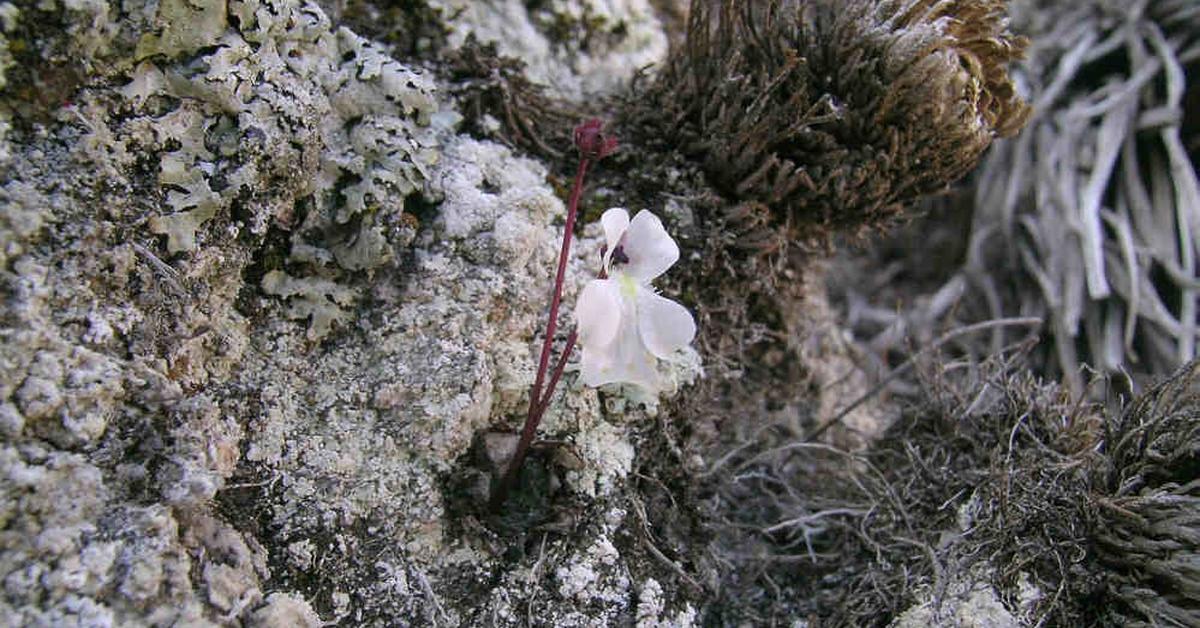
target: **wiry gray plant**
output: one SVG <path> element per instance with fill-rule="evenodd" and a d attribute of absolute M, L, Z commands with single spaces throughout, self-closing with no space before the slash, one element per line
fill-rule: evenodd
<path fill-rule="evenodd" d="M 1066 381 L 1079 391 L 1082 382 L 1081 363 L 1108 372 L 1124 369 L 1152 373 L 1167 373 L 1196 356 L 1200 258 L 1200 185 L 1181 130 L 1186 122 L 1187 67 L 1200 61 L 1200 5 L 1190 0 L 1140 1 L 1131 5 L 1102 2 L 1042 3 L 1026 9 L 1034 41 L 1028 60 L 1015 74 L 1032 96 L 1036 116 L 1021 136 L 995 146 L 980 168 L 968 258 L 962 275 L 983 298 L 995 318 L 1015 313 L 1046 317 L 1054 348 L 1053 359 Z M 1017 291 L 1006 285 L 1014 275 L 1021 277 Z"/>

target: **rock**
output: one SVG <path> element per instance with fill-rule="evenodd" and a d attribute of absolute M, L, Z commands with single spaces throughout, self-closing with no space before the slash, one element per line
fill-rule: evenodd
<path fill-rule="evenodd" d="M 930 626 L 957 626 L 963 628 L 1017 628 L 1022 625 L 1005 607 L 993 589 L 984 583 L 973 586 L 967 584 L 961 592 L 938 602 L 928 601 L 913 607 L 901 614 L 891 625 L 895 628 L 914 628 Z"/>
<path fill-rule="evenodd" d="M 518 619 L 527 600 L 548 599 L 547 617 L 572 626 L 633 617 L 632 581 L 617 546 L 625 510 L 613 507 L 632 468 L 636 430 L 657 402 L 620 388 L 584 390 L 568 371 L 540 432 L 578 452 L 551 507 L 600 509 L 603 523 L 566 516 L 538 586 L 515 578 L 508 550 L 524 543 L 471 527 L 472 513 L 450 513 L 446 493 L 480 431 L 516 429 L 524 415 L 564 213 L 556 176 L 543 164 L 501 145 L 455 134 L 458 115 L 429 70 L 391 57 L 387 48 L 335 24 L 317 4 L 295 0 L 222 0 L 107 3 L 46 1 L 17 9 L 0 3 L 0 182 L 0 334 L 0 615 L 21 625 L 320 625 L 328 622 L 473 624 L 480 613 Z M 604 36 L 583 49 L 547 47 L 546 76 L 570 79 L 566 91 L 598 95 L 665 51 L 665 40 L 647 2 L 563 3 L 536 20 L 562 14 Z M 598 269 L 600 230 L 583 224 L 567 270 L 567 304 Z M 701 373 L 699 355 L 663 367 L 673 395 Z M 555 576 L 577 556 L 588 561 L 601 594 L 572 589 L 586 574 Z M 480 28 L 479 14 L 456 17 L 455 33 Z"/>
<path fill-rule="evenodd" d="M 648 0 L 554 0 L 533 5 L 515 0 L 474 1 L 470 0 L 435 0 L 430 3 L 448 16 L 449 44 L 458 47 L 468 36 L 497 44 L 500 54 L 519 59 L 526 65 L 528 76 L 534 81 L 548 86 L 556 96 L 582 101 L 624 87 L 640 69 L 659 63 L 665 58 L 668 46 L 667 37 L 653 3 Z"/>
<path fill-rule="evenodd" d="M 274 593 L 267 597 L 266 604 L 254 612 L 250 618 L 250 625 L 259 628 L 317 628 L 325 624 L 305 600 L 296 596 L 283 593 Z"/>

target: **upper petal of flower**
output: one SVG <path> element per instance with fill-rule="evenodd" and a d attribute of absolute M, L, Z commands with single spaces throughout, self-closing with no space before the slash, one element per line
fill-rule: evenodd
<path fill-rule="evenodd" d="M 627 210 L 618 207 L 608 209 L 601 217 L 601 222 L 605 233 L 606 243 L 606 249 L 603 262 L 604 268 L 608 270 L 610 260 L 630 224 L 630 219 Z"/>
<path fill-rule="evenodd" d="M 593 280 L 586 285 L 578 297 L 575 311 L 580 341 L 582 346 L 600 348 L 611 344 L 615 338 L 623 315 L 623 304 L 618 283 L 613 280 Z"/>
<path fill-rule="evenodd" d="M 637 322 L 641 340 L 650 353 L 660 358 L 668 358 L 677 350 L 689 344 L 695 336 L 696 327 L 692 314 L 684 307 L 675 301 L 656 295 L 652 289 L 639 287 L 636 294 Z"/>
<path fill-rule="evenodd" d="M 680 253 L 677 244 L 667 233 L 660 219 L 651 212 L 644 210 L 635 215 L 629 224 L 622 241 L 623 251 L 630 261 L 623 271 L 643 283 L 647 283 L 663 273 L 678 260 Z"/>

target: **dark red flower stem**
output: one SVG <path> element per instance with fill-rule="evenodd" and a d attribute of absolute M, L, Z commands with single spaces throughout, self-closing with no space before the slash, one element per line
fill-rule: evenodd
<path fill-rule="evenodd" d="M 572 329 L 568 336 L 564 350 L 552 374 L 544 395 L 539 403 L 539 407 L 538 414 L 541 415 L 549 405 L 558 382 L 565 369 L 566 364 L 575 346 L 577 339 L 577 329 Z"/>
<path fill-rule="evenodd" d="M 570 332 L 563 352 L 555 367 L 544 393 L 543 388 L 549 364 L 551 351 L 556 330 L 559 309 L 572 237 L 585 177 L 591 163 L 613 153 L 617 147 L 617 139 L 603 133 L 603 122 L 598 119 L 591 119 L 574 128 L 574 142 L 581 155 L 570 198 L 546 330 L 534 384 L 531 390 L 529 410 L 515 451 L 507 469 L 489 500 L 489 508 L 495 512 L 502 506 L 518 475 L 544 413 L 548 406 L 577 340 L 577 329 Z M 604 270 L 599 275 L 604 278 Z"/>
<path fill-rule="evenodd" d="M 550 381 L 547 385 L 545 393 L 540 402 L 538 413 L 540 416 L 548 406 L 551 400 L 557 384 L 563 373 L 569 358 L 577 342 L 578 336 L 578 332 L 577 328 L 573 328 L 569 334 L 562 354 L 552 373 Z M 597 279 L 607 279 L 607 272 L 602 268 L 598 275 Z"/>
<path fill-rule="evenodd" d="M 494 511 L 502 506 L 527 454 L 538 426 L 575 343 L 576 331 L 572 331 L 565 349 L 553 374 L 543 400 L 543 385 L 547 373 L 554 336 L 557 329 L 557 321 L 571 242 L 584 180 L 590 164 L 589 158 L 585 156 L 580 159 L 569 202 L 564 234 L 559 256 L 557 272 L 553 289 L 548 320 L 537 372 L 530 396 L 530 405 L 517 447 L 506 471 L 491 497 L 489 506 Z"/>

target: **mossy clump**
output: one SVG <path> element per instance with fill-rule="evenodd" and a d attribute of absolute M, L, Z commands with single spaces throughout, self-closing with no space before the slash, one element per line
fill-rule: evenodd
<path fill-rule="evenodd" d="M 1130 626 L 1171 625 L 1195 625 L 1200 619 L 1200 471 L 1200 362 L 1194 362 L 1143 396 L 1110 427 L 1107 495 L 1098 498 L 1097 551 L 1109 574 L 1108 617 L 1115 625 Z"/>
<path fill-rule="evenodd" d="M 920 615 L 949 620 L 971 605 L 963 601 L 985 592 L 1015 620 L 1027 625 L 1195 625 L 1200 606 L 1197 522 L 1200 516 L 1200 362 L 1193 362 L 1163 383 L 1143 393 L 1122 413 L 1076 400 L 1066 389 L 1013 371 L 1011 359 L 959 364 L 957 368 L 923 367 L 917 393 L 904 403 L 901 417 L 878 441 L 861 452 L 845 452 L 797 434 L 785 423 L 760 427 L 751 440 L 736 443 L 699 477 L 708 479 L 713 556 L 723 567 L 723 593 L 710 610 L 724 623 L 766 623 L 786 617 L 807 616 L 835 625 L 880 626 Z"/>
<path fill-rule="evenodd" d="M 1023 126 L 1031 110 L 1017 95 L 1005 67 L 1021 56 L 1026 40 L 1007 31 L 1005 0 L 886 2 L 827 0 L 743 2 L 694 2 L 686 44 L 674 52 L 659 78 L 648 87 L 632 121 L 650 134 L 701 162 L 714 185 L 729 199 L 770 208 L 771 230 L 783 230 L 789 238 L 823 236 L 833 229 L 858 229 L 888 220 L 907 203 L 941 189 L 970 171 L 994 137 L 1012 135 Z M 758 236 L 766 245 L 774 239 L 767 233 Z"/>

